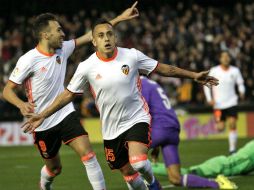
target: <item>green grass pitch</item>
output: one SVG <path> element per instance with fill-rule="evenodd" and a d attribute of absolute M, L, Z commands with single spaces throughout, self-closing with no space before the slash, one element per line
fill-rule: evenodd
<path fill-rule="evenodd" d="M 0 147 L 0 190 L 34 190 L 38 189 L 38 185 L 40 169 L 43 163 L 39 156 L 36 148 L 32 146 L 28 146 L 26 147 Z M 86 176 L 85 171 L 77 155 L 68 147 L 63 145 L 60 153 L 62 157 L 63 170 L 61 175 L 56 178 L 54 184 L 54 190 L 92 190 Z M 194 140 L 190 141 L 183 141 L 180 145 L 180 154 L 183 167 L 184 166 L 188 166 L 199 163 L 213 156 L 223 154 L 227 154 L 227 140 Z M 108 190 L 128 190 L 121 176 L 118 171 L 111 171 L 108 167 L 105 161 L 103 149 L 103 144 L 93 144 L 93 148 L 97 154 L 97 157 L 102 167 L 106 181 L 107 187 Z M 253 174 L 246 176 L 238 176 L 232 179 L 239 187 L 239 189 L 246 190 L 252 190 L 254 186 Z M 157 176 L 163 186 L 168 186 L 169 184 L 166 176 Z M 246 143 L 249 139 L 239 139 L 239 147 Z M 173 187 L 164 189 L 182 189 L 180 188 Z"/>

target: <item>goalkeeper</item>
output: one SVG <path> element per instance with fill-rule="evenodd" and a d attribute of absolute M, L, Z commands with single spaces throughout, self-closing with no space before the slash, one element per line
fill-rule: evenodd
<path fill-rule="evenodd" d="M 205 162 L 198 165 L 192 166 L 186 169 L 184 168 L 181 169 L 181 173 L 184 174 L 195 174 L 204 177 L 215 177 L 219 174 L 222 174 L 226 176 L 244 175 L 254 171 L 254 140 L 249 141 L 245 146 L 240 149 L 234 154 L 227 157 L 228 156 L 217 156 L 206 161 Z M 163 163 L 155 163 L 157 164 L 153 164 L 153 168 L 152 168 L 155 174 L 167 175 L 167 172 L 165 167 Z"/>

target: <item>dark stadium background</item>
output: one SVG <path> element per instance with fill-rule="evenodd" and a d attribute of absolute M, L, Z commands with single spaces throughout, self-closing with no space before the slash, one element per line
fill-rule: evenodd
<path fill-rule="evenodd" d="M 254 0 L 140 0 L 138 6 L 141 16 L 133 21 L 129 21 L 119 24 L 116 28 L 121 41 L 119 45 L 129 47 L 135 47 L 158 59 L 170 64 L 175 64 L 186 69 L 197 70 L 203 70 L 217 64 L 218 48 L 202 40 L 202 44 L 207 48 L 200 61 L 190 56 L 192 42 L 190 37 L 197 35 L 188 31 L 183 34 L 187 36 L 185 43 L 186 51 L 178 60 L 172 61 L 172 57 L 182 53 L 181 49 L 177 51 L 174 45 L 176 38 L 164 40 L 162 34 L 165 29 L 162 25 L 169 22 L 159 22 L 156 16 L 161 16 L 168 21 L 175 22 L 182 19 L 186 12 L 190 11 L 191 22 L 183 26 L 187 28 L 195 22 L 195 17 L 201 12 L 203 16 L 202 23 L 205 27 L 208 23 L 208 11 L 215 12 L 215 18 L 219 17 L 223 20 L 223 15 L 228 15 L 230 19 L 220 24 L 229 26 L 232 36 L 239 40 L 239 29 L 243 23 L 249 32 L 243 44 L 248 44 L 249 50 L 240 47 L 241 57 L 232 61 L 232 64 L 239 65 L 241 70 L 244 74 L 246 89 L 246 99 L 240 103 L 239 108 L 243 115 L 254 111 L 254 8 Z M 132 4 L 135 0 L 0 0 L 0 43 L 3 42 L 4 49 L 0 53 L 0 124 L 19 123 L 23 118 L 17 109 L 2 99 L 2 91 L 10 73 L 18 58 L 37 44 L 32 37 L 31 25 L 32 17 L 44 12 L 51 12 L 60 16 L 66 35 L 66 39 L 77 37 L 89 29 L 89 24 L 102 15 L 111 18 L 121 12 Z M 5 146 L 0 144 L 0 190 L 33 190 L 38 188 L 39 173 L 42 162 L 36 149 L 32 146 Z M 176 110 L 185 112 L 212 115 L 212 110 L 206 103 L 201 85 L 184 80 L 178 80 L 172 79 L 168 81 L 156 76 L 155 78 L 166 90 Z M 179 149 L 183 166 L 185 167 L 197 164 L 214 156 L 227 154 L 228 143 L 225 135 L 224 139 L 203 140 L 189 140 L 181 142 Z M 54 184 L 55 189 L 67 190 L 71 188 L 76 190 L 91 189 L 87 177 L 83 174 L 84 170 L 80 165 L 79 158 L 68 148 L 64 146 L 61 151 L 63 166 L 63 173 L 56 180 Z M 108 189 L 112 190 L 127 189 L 122 178 L 119 173 L 110 171 L 105 160 L 102 143 L 94 143 L 93 146 L 103 170 L 106 180 Z M 85 97 L 81 96 L 75 100 L 76 107 L 80 112 L 80 116 L 85 118 L 99 116 L 88 92 Z M 69 64 L 66 84 L 75 70 L 79 61 L 83 60 L 93 52 L 93 48 L 90 44 L 76 50 L 74 54 L 69 60 Z M 242 190 L 253 190 L 253 175 L 246 175 L 233 179 Z M 178 88 L 185 86 L 191 85 L 192 89 L 187 99 L 181 98 L 180 94 L 185 92 L 182 88 L 182 92 Z M 152 32 L 152 52 L 143 42 Z M 166 176 L 157 176 L 163 186 L 168 186 L 169 182 Z M 239 148 L 252 139 L 245 136 L 245 138 L 239 138 Z M 145 30 L 144 23 L 151 22 L 150 30 Z M 80 25 L 77 30 L 70 30 L 76 24 Z M 204 30 L 202 34 L 206 34 L 215 30 Z M 25 99 L 22 86 L 19 93 Z M 5 135 L 0 127 L 0 138 Z M 92 123 L 91 128 L 100 128 Z M 203 57 L 208 57 L 209 65 L 204 65 L 208 61 Z M 157 26 L 157 31 L 151 32 Z M 243 13 L 240 17 L 239 10 Z M 251 16 L 247 19 L 247 13 Z M 24 138 L 23 133 L 19 136 Z M 241 7 L 236 11 L 237 6 Z M 172 44 L 168 48 L 167 44 Z M 206 120 L 206 116 L 201 119 Z"/>

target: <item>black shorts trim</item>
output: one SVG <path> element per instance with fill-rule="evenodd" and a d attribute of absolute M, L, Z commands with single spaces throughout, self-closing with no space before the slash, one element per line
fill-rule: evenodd
<path fill-rule="evenodd" d="M 128 146 L 128 142 L 136 142 L 144 144 L 148 147 L 150 146 L 151 142 L 151 132 L 149 124 L 144 122 L 142 122 L 136 124 L 128 130 L 126 131 L 116 138 L 111 140 L 104 140 L 104 148 L 106 159 L 108 164 L 111 169 L 119 169 L 121 168 L 129 162 Z"/>
<path fill-rule="evenodd" d="M 238 109 L 237 106 L 234 106 L 229 108 L 223 109 L 215 109 L 214 111 L 214 115 L 216 122 L 225 121 L 226 121 L 227 117 L 233 117 L 237 118 L 238 113 Z"/>
<path fill-rule="evenodd" d="M 68 144 L 75 139 L 81 136 L 88 135 L 88 134 L 83 127 L 80 122 L 76 113 L 77 112 L 73 112 L 68 115 L 57 125 L 47 130 L 34 133 L 34 143 L 38 148 L 41 155 L 44 159 L 50 159 L 54 158 L 57 154 L 61 146 L 62 142 L 65 142 L 65 144 Z"/>

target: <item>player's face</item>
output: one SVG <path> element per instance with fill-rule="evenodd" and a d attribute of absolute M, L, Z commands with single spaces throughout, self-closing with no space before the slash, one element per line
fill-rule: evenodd
<path fill-rule="evenodd" d="M 230 58 L 229 54 L 226 52 L 222 52 L 220 56 L 220 63 L 224 66 L 229 66 L 230 64 L 231 59 Z"/>
<path fill-rule="evenodd" d="M 94 46 L 95 46 L 97 51 L 102 54 L 108 54 L 113 53 L 116 45 L 116 39 L 114 31 L 112 26 L 108 24 L 99 24 L 94 28 L 93 35 L 93 41 L 92 41 Z"/>
<path fill-rule="evenodd" d="M 47 30 L 46 33 L 46 38 L 48 41 L 49 47 L 54 49 L 58 49 L 62 47 L 63 42 L 65 35 L 63 31 L 61 26 L 60 25 L 57 21 L 49 21 L 49 25 Z"/>

